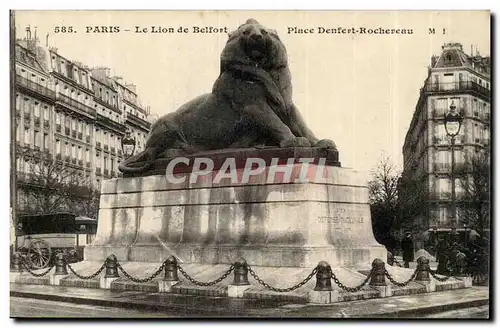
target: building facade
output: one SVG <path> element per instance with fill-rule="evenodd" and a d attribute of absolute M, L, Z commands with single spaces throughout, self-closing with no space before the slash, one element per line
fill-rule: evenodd
<path fill-rule="evenodd" d="M 28 33 L 27 38 L 16 40 L 15 58 L 16 128 L 16 163 L 18 194 L 18 204 L 21 214 L 32 202 L 22 193 L 26 187 L 36 185 L 39 173 L 35 171 L 33 163 L 45 162 L 64 167 L 65 174 L 71 173 L 72 178 L 76 177 L 79 185 L 87 185 L 96 190 L 100 190 L 100 182 L 104 179 L 119 177 L 118 165 L 123 159 L 121 140 L 127 132 L 135 136 L 136 142 L 135 152 L 143 151 L 146 137 L 150 130 L 149 109 L 141 104 L 136 93 L 135 85 L 125 83 L 120 79 L 111 77 L 107 68 L 90 68 L 81 63 L 66 58 L 55 49 L 41 46 L 38 39 L 32 38 Z"/>
<path fill-rule="evenodd" d="M 431 58 L 428 74 L 420 93 L 410 126 L 407 132 L 403 148 L 404 164 L 403 174 L 421 180 L 426 189 L 428 204 L 426 212 L 420 217 L 415 217 L 415 224 L 422 231 L 456 231 L 465 230 L 465 225 L 461 218 L 460 201 L 455 202 L 457 209 L 455 217 L 451 198 L 452 176 L 455 180 L 456 199 L 460 199 L 461 191 L 461 183 L 451 171 L 452 154 L 451 141 L 445 130 L 445 116 L 453 106 L 463 119 L 459 133 L 455 138 L 455 172 L 461 169 L 469 155 L 489 149 L 490 142 L 491 106 L 490 108 L 491 70 L 490 57 L 483 57 L 478 54 L 467 56 L 460 43 L 449 43 L 442 46 L 441 54 Z"/>

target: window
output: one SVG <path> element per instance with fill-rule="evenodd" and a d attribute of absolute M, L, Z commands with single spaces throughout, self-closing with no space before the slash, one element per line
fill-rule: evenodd
<path fill-rule="evenodd" d="M 71 154 L 72 158 L 76 158 L 76 148 L 74 144 L 72 144 L 71 147 Z"/>
<path fill-rule="evenodd" d="M 78 132 L 82 133 L 83 131 L 83 127 L 82 126 L 83 124 L 80 120 L 78 123 Z"/>
<path fill-rule="evenodd" d="M 439 216 L 438 220 L 440 224 L 444 224 L 448 221 L 447 214 L 447 208 L 445 207 L 440 207 L 439 210 Z"/>
<path fill-rule="evenodd" d="M 113 158 L 111 158 L 111 171 L 115 171 L 115 159 Z"/>
<path fill-rule="evenodd" d="M 76 127 L 76 120 L 71 120 L 71 126 L 72 130 L 75 130 L 75 132 L 77 128 Z"/>
<path fill-rule="evenodd" d="M 44 106 L 44 120 L 48 121 L 49 119 L 49 110 L 48 106 Z"/>
<path fill-rule="evenodd" d="M 25 128 L 24 133 L 24 143 L 29 145 L 30 144 L 32 143 L 30 141 L 31 137 L 30 139 L 31 132 L 29 128 Z"/>
<path fill-rule="evenodd" d="M 34 141 L 35 143 L 34 142 L 35 147 L 40 147 L 40 133 L 39 131 L 35 131 L 34 137 Z"/>
<path fill-rule="evenodd" d="M 82 149 L 79 145 L 78 149 L 78 153 L 77 154 L 78 160 L 82 160 Z"/>
<path fill-rule="evenodd" d="M 46 133 L 45 132 L 43 136 L 44 140 L 43 138 L 44 149 L 49 149 L 49 135 Z"/>
<path fill-rule="evenodd" d="M 56 154 L 61 154 L 61 145 L 60 140 L 56 139 L 55 148 Z"/>
<path fill-rule="evenodd" d="M 26 114 L 30 114 L 30 103 L 29 98 L 26 98 L 25 96 L 24 101 L 24 111 Z"/>
<path fill-rule="evenodd" d="M 452 60 L 452 57 L 450 53 L 446 53 L 445 56 L 445 61 L 449 62 L 450 61 Z"/>
<path fill-rule="evenodd" d="M 65 154 L 66 156 L 70 156 L 71 154 L 71 150 L 69 146 L 69 144 L 67 141 L 65 144 Z"/>
<path fill-rule="evenodd" d="M 56 112 L 55 115 L 55 123 L 57 124 L 61 124 L 61 114 L 58 112 Z"/>
<path fill-rule="evenodd" d="M 87 162 L 90 162 L 90 150 L 88 149 L 86 149 L 85 157 Z"/>
<path fill-rule="evenodd" d="M 37 102 L 35 102 L 34 105 L 34 113 L 35 117 L 40 117 L 40 104 Z"/>
<path fill-rule="evenodd" d="M 101 167 L 101 163 L 99 154 L 97 152 L 96 157 L 96 167 L 99 168 Z"/>

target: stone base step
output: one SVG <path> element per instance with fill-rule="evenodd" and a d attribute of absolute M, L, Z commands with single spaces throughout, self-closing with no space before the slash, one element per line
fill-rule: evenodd
<path fill-rule="evenodd" d="M 299 303 L 318 302 L 311 294 L 316 284 L 316 280 L 314 276 L 302 286 L 290 292 L 275 292 L 263 286 L 249 274 L 248 278 L 250 286 L 242 289 L 240 297 L 247 299 L 255 299 L 284 301 Z M 311 273 L 311 268 L 252 267 L 258 277 L 271 286 L 278 288 L 285 288 L 296 285 Z M 230 274 L 222 281 L 211 286 L 200 286 L 192 283 L 179 272 L 179 282 L 172 286 L 169 293 L 191 295 L 223 297 L 228 297 L 228 288 L 232 284 L 234 275 Z M 111 281 L 108 287 L 113 291 L 133 291 L 151 293 L 160 293 L 160 285 L 164 278 L 163 272 L 148 282 L 138 283 L 126 278 L 120 271 L 120 277 Z M 346 292 L 332 281 L 333 290 L 330 302 L 339 302 L 378 298 L 383 296 L 387 291 L 367 284 L 357 292 Z M 229 265 L 180 264 L 185 272 L 193 278 L 201 282 L 209 282 L 218 278 L 228 270 Z M 341 283 L 348 287 L 355 287 L 364 281 L 369 271 L 366 267 L 356 268 L 337 267 L 331 269 Z M 122 266 L 132 277 L 143 279 L 152 275 L 162 263 L 137 262 L 122 262 Z M 105 270 L 98 276 L 91 279 L 81 279 L 72 274 L 63 277 L 57 282 L 60 286 L 86 288 L 102 288 L 101 280 L 105 274 Z M 390 296 L 397 296 L 426 293 L 429 289 L 429 283 L 412 281 L 406 287 L 399 287 L 392 284 L 386 277 L 386 283 L 390 291 Z M 11 281 L 18 284 L 39 285 L 47 285 L 54 284 L 49 275 L 42 277 L 35 277 L 26 271 L 21 274 L 11 274 Z M 432 284 L 436 292 L 470 287 L 468 280 L 453 278 L 441 282 L 431 277 Z M 81 275 L 86 276 L 90 275 L 98 270 L 102 263 L 94 262 L 80 262 L 72 265 L 73 269 Z M 390 266 L 386 266 L 387 271 L 396 281 L 401 282 L 408 280 L 415 270 Z"/>

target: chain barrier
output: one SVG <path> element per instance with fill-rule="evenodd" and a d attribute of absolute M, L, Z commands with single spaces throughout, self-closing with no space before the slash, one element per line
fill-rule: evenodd
<path fill-rule="evenodd" d="M 339 280 L 333 272 L 331 273 L 332 277 L 331 278 L 339 287 L 340 288 L 345 291 L 354 293 L 360 291 L 368 282 L 372 276 L 373 272 L 373 270 L 371 270 L 369 274 L 361 284 L 355 287 L 349 287 L 340 282 Z"/>
<path fill-rule="evenodd" d="M 43 273 L 37 273 L 31 270 L 28 265 L 27 266 L 23 260 L 22 265 L 32 276 L 39 277 L 41 277 L 47 275 L 54 267 L 54 265 L 51 266 L 46 269 L 48 270 L 41 272 Z"/>
<path fill-rule="evenodd" d="M 189 280 L 192 283 L 199 286 L 211 286 L 216 284 L 220 282 L 229 276 L 229 275 L 234 269 L 234 265 L 231 265 L 229 269 L 223 274 L 218 278 L 212 281 L 208 282 L 202 282 L 197 280 L 193 278 L 179 265 L 177 265 L 177 267 L 183 276 Z"/>
<path fill-rule="evenodd" d="M 390 282 L 399 287 L 404 287 L 408 285 L 412 280 L 414 280 L 418 272 L 420 271 L 419 268 L 416 268 L 411 276 L 407 281 L 403 282 L 398 282 L 391 276 L 387 270 L 386 269 L 384 273 L 387 278 L 388 278 Z"/>
<path fill-rule="evenodd" d="M 430 274 L 437 280 L 441 282 L 447 281 L 447 280 L 451 278 L 451 276 L 439 277 L 437 276 L 437 272 L 435 271 L 429 270 Z"/>
<path fill-rule="evenodd" d="M 279 292 L 289 292 L 299 288 L 309 281 L 317 272 L 317 267 L 313 269 L 311 273 L 304 279 L 300 282 L 293 286 L 286 288 L 279 288 L 273 287 L 268 284 L 261 279 L 253 270 L 250 266 L 251 265 L 247 265 L 248 270 L 249 272 L 256 281 L 263 286 L 272 291 Z"/>
<path fill-rule="evenodd" d="M 142 279 L 133 277 L 128 273 L 125 270 L 120 264 L 121 263 L 117 263 L 117 266 L 118 268 L 124 275 L 126 277 L 132 281 L 138 283 L 145 283 L 151 281 L 162 272 L 165 266 L 165 261 L 152 275 L 146 278 Z"/>
<path fill-rule="evenodd" d="M 103 271 L 106 266 L 106 262 L 104 262 L 100 268 L 93 274 L 86 276 L 81 275 L 76 272 L 72 267 L 70 264 L 67 264 L 68 267 L 73 274 L 80 279 L 86 280 L 95 278 L 97 276 Z"/>
<path fill-rule="evenodd" d="M 404 267 L 400 262 L 395 259 L 397 258 L 393 258 L 393 262 L 399 267 L 403 268 Z"/>

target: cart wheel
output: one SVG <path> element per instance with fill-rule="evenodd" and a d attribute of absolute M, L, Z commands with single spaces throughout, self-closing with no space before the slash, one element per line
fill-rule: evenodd
<path fill-rule="evenodd" d="M 28 250 L 27 259 L 33 269 L 41 269 L 46 267 L 49 265 L 51 256 L 52 254 L 51 249 L 49 245 L 46 241 L 42 240 L 35 240 L 30 243 Z"/>

